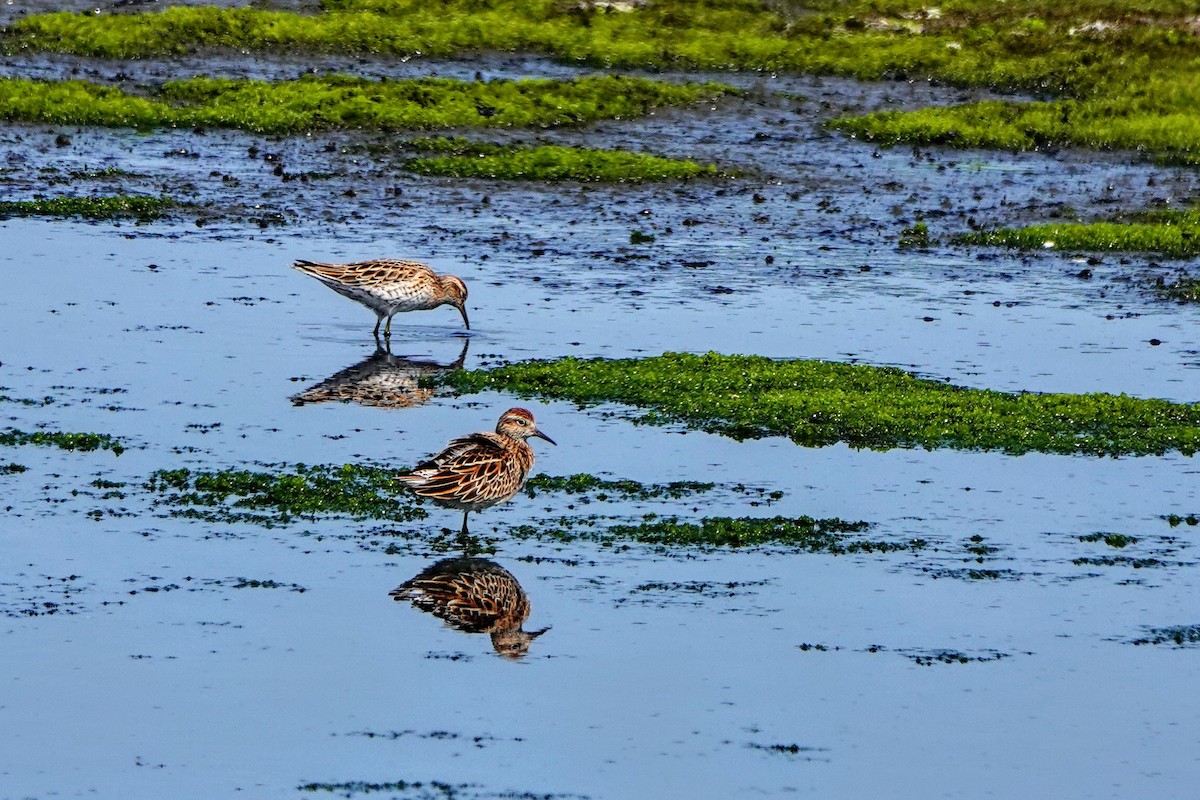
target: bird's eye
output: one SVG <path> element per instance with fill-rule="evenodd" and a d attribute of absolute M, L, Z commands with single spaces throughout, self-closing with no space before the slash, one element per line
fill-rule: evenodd
<path fill-rule="evenodd" d="M 527 424 L 526 420 L 522 419 L 517 419 L 518 424 L 522 425 L 523 426 L 527 425 Z"/>

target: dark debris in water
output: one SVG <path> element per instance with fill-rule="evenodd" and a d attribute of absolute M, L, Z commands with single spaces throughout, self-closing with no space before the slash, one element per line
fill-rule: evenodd
<path fill-rule="evenodd" d="M 1177 647 L 1189 647 L 1200 643 L 1200 625 L 1183 625 L 1176 626 L 1148 628 L 1145 635 L 1130 642 L 1135 645 L 1173 645 Z"/>

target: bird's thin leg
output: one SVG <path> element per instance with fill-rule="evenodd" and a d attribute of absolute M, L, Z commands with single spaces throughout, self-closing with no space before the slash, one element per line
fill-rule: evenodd
<path fill-rule="evenodd" d="M 382 321 L 383 317 L 382 315 L 377 315 L 377 320 L 373 332 L 374 336 L 378 339 L 379 333 L 380 325 Z"/>
<path fill-rule="evenodd" d="M 469 512 L 464 510 L 463 525 L 461 535 L 463 536 L 467 536 L 469 532 L 468 531 L 467 520 Z"/>
<path fill-rule="evenodd" d="M 392 320 L 392 316 L 390 313 L 387 318 L 387 322 L 385 326 L 384 334 L 385 338 L 390 338 L 390 329 Z"/>

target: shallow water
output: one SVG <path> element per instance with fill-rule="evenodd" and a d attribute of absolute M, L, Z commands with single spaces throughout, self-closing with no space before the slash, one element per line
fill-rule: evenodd
<path fill-rule="evenodd" d="M 270 528 L 170 518 L 138 485 L 155 469 L 358 462 L 410 465 L 460 433 L 490 427 L 513 397 L 442 395 L 403 410 L 336 402 L 296 405 L 290 398 L 373 355 L 370 314 L 288 268 L 292 259 L 415 256 L 468 280 L 473 331 L 464 338 L 451 308 L 397 318 L 392 353 L 448 366 L 467 348 L 465 366 L 563 354 L 607 357 L 707 350 L 894 364 L 961 384 L 1011 390 L 1100 391 L 1196 400 L 1197 309 L 1158 302 L 1130 279 L 1152 270 L 1146 259 L 1105 256 L 1087 280 L 1073 256 L 896 246 L 900 229 L 923 216 L 938 237 L 980 223 L 1017 223 L 1070 207 L 1092 214 L 1192 196 L 1195 176 L 1110 155 L 882 151 L 823 132 L 816 123 L 842 109 L 955 100 L 960 91 L 919 85 L 863 87 L 846 81 L 764 79 L 761 97 L 544 135 L 545 139 L 718 159 L 754 174 L 734 181 L 634 187 L 518 186 L 412 178 L 348 133 L 278 140 L 237 133 L 65 131 L 17 125 L 1 129 L 13 197 L 44 191 L 48 174 L 117 164 L 140 175 L 115 180 L 119 188 L 178 192 L 210 205 L 197 229 L 192 211 L 157 224 L 0 221 L 0 265 L 13 279 L 0 299 L 0 396 L 54 400 L 43 406 L 0 401 L 3 426 L 114 433 L 132 445 L 122 456 L 25 448 L 0 450 L 0 460 L 29 470 L 0 476 L 0 630 L 6 651 L 0 670 L 0 797 L 307 796 L 312 782 L 358 797 L 373 784 L 422 783 L 378 791 L 392 797 L 492 797 L 511 792 L 606 799 L 657 796 L 1191 797 L 1200 774 L 1196 646 L 1133 645 L 1152 628 L 1199 625 L 1196 527 L 1170 527 L 1162 515 L 1195 513 L 1196 462 L 1184 457 L 1097 459 L 980 453 L 799 448 L 782 438 L 739 442 L 697 432 L 629 425 L 625 409 L 524 401 L 560 446 L 536 442 L 541 472 L 588 472 L 643 481 L 703 480 L 783 491 L 769 506 L 727 489 L 679 500 L 582 505 L 570 496 L 520 497 L 473 519 L 473 532 L 498 538 L 495 560 L 519 578 L 533 605 L 527 628 L 553 627 L 517 662 L 495 655 L 487 636 L 456 632 L 387 593 L 443 556 L 426 539 L 396 540 L 385 523 L 323 519 Z M 871 538 L 929 540 L 917 553 L 835 556 L 770 550 L 687 552 L 512 539 L 508 527 L 590 512 L 633 519 L 648 511 L 684 517 L 801 514 L 872 522 Z M 1140 538 L 1123 550 L 1077 538 L 1102 531 Z M 423 531 L 458 526 L 458 514 L 432 508 Z M 329 178 L 283 181 L 272 166 L 331 174 Z M 126 483 L 124 498 L 106 498 L 95 478 Z M 1075 559 L 1154 558 L 1141 568 Z M 97 184 L 72 178 L 52 191 L 87 191 Z M 281 213 L 287 225 L 255 224 L 262 210 Z M 633 229 L 657 235 L 651 245 L 630 245 Z M 278 588 L 239 586 L 239 579 L 278 582 Z"/>

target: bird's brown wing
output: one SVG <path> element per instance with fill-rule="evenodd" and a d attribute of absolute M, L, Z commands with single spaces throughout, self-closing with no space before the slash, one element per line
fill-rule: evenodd
<path fill-rule="evenodd" d="M 415 469 L 414 473 L 425 473 L 423 483 L 416 489 L 419 494 L 433 499 L 442 498 L 464 503 L 486 500 L 506 493 L 509 481 L 505 479 L 510 462 L 506 450 L 490 438 L 490 434 L 472 434 L 452 441 L 446 449 Z"/>

